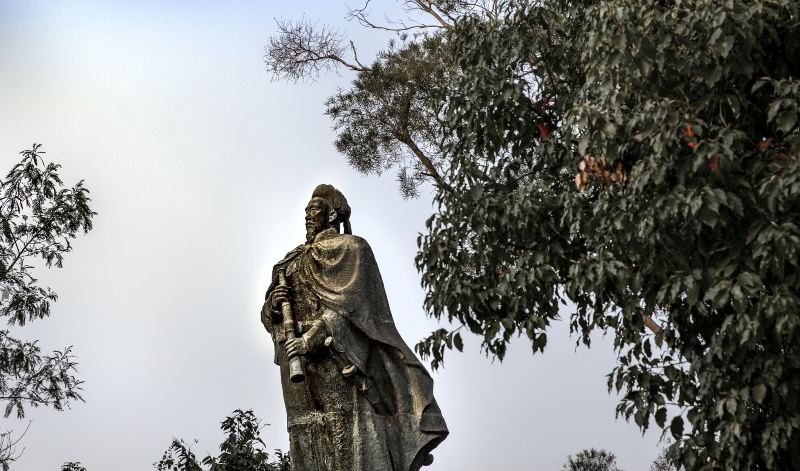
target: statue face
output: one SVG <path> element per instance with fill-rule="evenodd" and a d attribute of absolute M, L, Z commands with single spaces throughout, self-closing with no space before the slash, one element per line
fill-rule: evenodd
<path fill-rule="evenodd" d="M 306 235 L 307 241 L 311 241 L 316 234 L 330 227 L 331 223 L 331 211 L 326 201 L 321 198 L 316 197 L 311 199 L 305 209 L 305 215 Z"/>

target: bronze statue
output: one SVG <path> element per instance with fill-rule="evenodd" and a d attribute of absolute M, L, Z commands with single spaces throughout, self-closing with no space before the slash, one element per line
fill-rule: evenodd
<path fill-rule="evenodd" d="M 263 323 L 275 344 L 275 362 L 280 368 L 290 441 L 290 453 L 294 471 L 416 471 L 433 461 L 431 452 L 449 433 L 432 393 L 433 379 L 398 333 L 391 314 L 380 273 L 371 249 L 365 240 L 352 234 L 350 226 L 350 208 L 341 192 L 328 184 L 316 187 L 306 208 L 306 243 L 289 252 L 274 268 L 261 315 Z"/>

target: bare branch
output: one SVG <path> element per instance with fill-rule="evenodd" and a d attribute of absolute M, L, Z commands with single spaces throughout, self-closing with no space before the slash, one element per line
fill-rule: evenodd
<path fill-rule="evenodd" d="M 309 22 L 304 18 L 298 21 L 276 20 L 278 28 L 278 35 L 270 38 L 265 48 L 265 54 L 264 58 L 266 67 L 273 75 L 274 79 L 285 79 L 296 82 L 302 79 L 316 80 L 321 73 L 329 71 L 338 65 L 342 65 L 354 71 L 363 71 L 367 69 L 356 59 L 355 64 L 344 59 L 346 50 L 342 34 L 337 30 L 328 26 Z"/>
<path fill-rule="evenodd" d="M 654 333 L 657 334 L 661 331 L 661 327 L 652 319 L 652 317 L 642 313 L 643 320 L 646 327 Z"/>
<path fill-rule="evenodd" d="M 370 13 L 368 9 L 370 0 L 366 0 L 361 8 L 356 8 L 348 7 L 348 12 L 345 16 L 346 21 L 355 20 L 362 26 L 372 29 L 394 32 L 405 32 L 413 30 L 440 29 L 444 28 L 449 29 L 453 25 L 440 23 L 438 24 L 430 24 L 409 20 L 409 22 L 402 20 L 398 21 L 392 20 L 387 17 L 384 18 L 386 24 L 380 24 L 376 23 L 370 19 Z M 416 1 L 408 1 L 406 5 L 415 5 L 408 10 L 416 10 L 425 11 L 416 6 Z"/>
<path fill-rule="evenodd" d="M 400 142 L 406 145 L 413 153 L 426 170 L 426 174 L 434 180 L 435 185 L 443 191 L 449 188 L 448 186 L 437 170 L 430 158 L 425 154 L 408 134 L 407 132 L 397 132 L 394 137 Z"/>
<path fill-rule="evenodd" d="M 366 66 L 363 65 L 358 58 L 357 52 L 356 49 L 354 42 L 350 39 L 350 44 L 353 55 L 355 61 L 361 68 L 366 69 Z"/>
<path fill-rule="evenodd" d="M 443 15 L 449 16 L 452 22 L 453 18 L 445 11 L 437 11 L 436 7 L 439 7 L 439 2 L 428 0 L 429 1 L 421 0 L 413 0 L 413 3 L 422 11 L 428 14 L 437 20 L 441 27 L 446 29 L 450 29 L 454 26 L 452 24 L 447 22 L 442 16 Z"/>
<path fill-rule="evenodd" d="M 470 15 L 476 15 L 487 18 L 497 18 L 500 13 L 500 6 L 498 0 L 477 0 L 473 1 L 465 0 L 406 0 L 407 9 L 420 11 L 435 18 L 440 24 L 444 23 L 452 26 L 459 18 Z M 442 27 L 447 28 L 444 24 Z"/>
<path fill-rule="evenodd" d="M 16 437 L 12 436 L 13 431 L 10 430 L 5 432 L 0 433 L 0 463 L 4 468 L 20 458 L 24 452 L 24 448 L 18 451 L 17 446 L 28 431 L 31 423 L 29 421 L 24 431 Z"/>

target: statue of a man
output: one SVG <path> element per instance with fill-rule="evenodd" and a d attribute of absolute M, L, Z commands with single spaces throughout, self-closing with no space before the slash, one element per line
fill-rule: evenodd
<path fill-rule="evenodd" d="M 341 192 L 329 185 L 318 185 L 306 209 L 306 243 L 291 251 L 274 266 L 262 313 L 262 321 L 275 344 L 275 362 L 280 368 L 290 441 L 290 453 L 294 471 L 416 471 L 432 462 L 431 452 L 449 433 L 432 393 L 433 379 L 398 333 L 391 314 L 380 273 L 371 249 L 365 240 L 350 233 L 350 208 Z"/>

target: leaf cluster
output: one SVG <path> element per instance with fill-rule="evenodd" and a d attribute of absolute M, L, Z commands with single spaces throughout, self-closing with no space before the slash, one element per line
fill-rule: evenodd
<path fill-rule="evenodd" d="M 62 465 L 61 470 L 62 471 L 87 471 L 85 467 L 79 462 L 67 462 Z"/>
<path fill-rule="evenodd" d="M 0 184 L 0 316 L 7 317 L 9 325 L 23 325 L 27 322 L 49 316 L 49 304 L 58 297 L 48 289 L 39 287 L 32 273 L 31 260 L 40 259 L 48 267 L 61 267 L 64 254 L 71 250 L 70 240 L 76 237 L 79 232 L 88 232 L 92 227 L 92 217 L 96 214 L 90 210 L 88 191 L 80 181 L 72 188 L 64 188 L 58 173 L 59 165 L 44 162 L 41 157 L 40 145 L 34 144 L 32 150 L 22 151 L 22 161 L 15 165 Z"/>
<path fill-rule="evenodd" d="M 622 471 L 617 467 L 616 460 L 616 456 L 612 453 L 606 450 L 591 448 L 580 451 L 574 455 L 568 456 L 567 461 L 562 467 L 562 471 Z"/>
<path fill-rule="evenodd" d="M 567 4 L 563 7 L 527 9 L 490 23 L 476 17 L 462 21 L 453 33 L 462 74 L 452 88 L 440 89 L 448 111 L 443 126 L 453 137 L 449 152 L 448 190 L 437 192 L 436 200 L 439 210 L 426 222 L 428 233 L 417 240 L 421 248 L 416 263 L 427 291 L 426 308 L 436 318 L 445 317 L 482 336 L 486 351 L 502 359 L 509 339 L 521 334 L 528 337 L 535 351 L 543 350 L 547 342 L 546 327 L 557 317 L 563 298 L 563 280 L 570 275 L 571 261 L 583 252 L 582 234 L 570 234 L 564 229 L 562 195 L 571 189 L 571 171 L 562 161 L 572 155 L 572 130 L 560 124 L 581 82 L 581 75 L 574 73 L 574 57 L 581 55 L 580 43 L 569 41 L 584 24 L 580 13 Z M 426 357 L 436 345 L 436 335 L 416 347 Z"/>
<path fill-rule="evenodd" d="M 571 306 L 570 323 L 580 342 L 589 345 L 592 331 L 612 332 L 620 361 L 609 375 L 609 388 L 622 394 L 616 412 L 645 430 L 653 421 L 678 440 L 669 448 L 669 460 L 688 469 L 800 469 L 800 338 L 798 256 L 800 248 L 800 132 L 796 121 L 800 87 L 800 5 L 787 0 L 704 2 L 546 0 L 541 2 L 509 2 L 498 18 L 465 17 L 448 33 L 461 74 L 440 91 L 443 105 L 442 133 L 451 137 L 445 155 L 449 167 L 436 197 L 437 211 L 428 221 L 416 262 L 422 276 L 428 312 L 481 336 L 484 350 L 502 360 L 508 341 L 521 334 L 529 339 L 535 353 L 546 346 L 546 330 L 562 305 Z M 440 365 L 445 349 L 455 346 L 455 331 L 438 330 L 416 348 Z M 644 329 L 647 318 L 660 324 L 651 334 Z"/>
<path fill-rule="evenodd" d="M 220 446 L 220 453 L 216 456 L 208 455 L 200 463 L 189 446 L 182 440 L 174 439 L 171 445 L 164 453 L 160 461 L 153 465 L 158 471 L 240 471 L 244 470 L 253 471 L 291 471 L 291 461 L 288 454 L 284 454 L 281 450 L 274 450 L 275 459 L 271 460 L 269 455 L 266 451 L 266 445 L 260 437 L 261 423 L 250 410 L 244 411 L 237 409 L 221 423 L 221 428 L 226 434 L 226 438 Z"/>
<path fill-rule="evenodd" d="M 649 471 L 679 471 L 682 469 L 675 466 L 670 460 L 668 456 L 669 451 L 668 447 L 664 447 L 660 449 L 658 456 L 650 465 Z"/>

